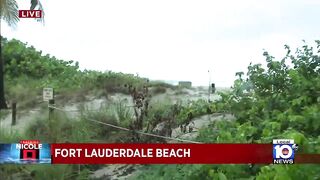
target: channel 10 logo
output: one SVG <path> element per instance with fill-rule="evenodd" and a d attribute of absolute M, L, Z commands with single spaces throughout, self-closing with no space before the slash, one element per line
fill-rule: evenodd
<path fill-rule="evenodd" d="M 292 139 L 276 139 L 278 140 L 273 140 L 273 164 L 294 164 L 294 155 L 298 148 L 298 145 L 294 144 L 294 140 Z"/>

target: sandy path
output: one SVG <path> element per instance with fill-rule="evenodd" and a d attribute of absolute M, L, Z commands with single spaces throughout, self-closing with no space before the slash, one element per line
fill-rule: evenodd
<path fill-rule="evenodd" d="M 0 126 L 1 130 L 12 130 L 16 131 L 23 132 L 29 124 L 38 118 L 40 118 L 45 119 L 49 117 L 48 109 L 45 101 L 42 105 L 45 108 L 39 109 L 41 108 L 36 108 L 28 110 L 21 110 L 20 112 L 18 108 L 17 112 L 16 125 L 12 126 L 11 127 L 12 122 L 12 118 L 11 111 L 2 119 L 0 119 Z M 116 102 L 119 100 L 129 98 L 131 97 L 121 94 L 116 94 L 109 97 L 111 98 L 108 100 L 105 98 L 96 99 L 92 98 L 88 101 L 80 103 L 79 102 L 75 103 L 70 103 L 66 105 L 59 105 L 58 101 L 54 106 L 58 108 L 60 108 L 56 110 L 59 111 L 63 110 L 69 119 L 75 119 L 80 116 L 80 111 L 82 107 L 90 111 L 97 111 L 101 108 L 108 103 Z"/>
<path fill-rule="evenodd" d="M 81 113 L 77 112 L 83 107 L 89 110 L 98 110 L 102 107 L 107 103 L 111 104 L 122 100 L 126 100 L 127 105 L 132 107 L 132 101 L 130 96 L 121 94 L 113 94 L 108 99 L 104 98 L 96 99 L 92 98 L 88 101 L 81 103 L 70 103 L 64 106 L 59 106 L 57 102 L 56 106 L 66 111 L 67 111 L 66 115 L 71 118 L 76 118 Z M 205 89 L 185 89 L 178 92 L 170 89 L 167 89 L 166 93 L 153 96 L 150 103 L 159 103 L 168 101 L 172 103 L 179 101 L 186 102 L 192 100 L 203 99 L 208 100 L 208 91 Z M 94 172 L 91 177 L 95 178 L 112 179 L 129 179 L 135 175 L 140 172 L 139 169 L 142 165 L 121 165 L 109 165 Z M 40 116 L 48 117 L 48 110 L 45 108 L 41 110 L 39 109 L 34 109 L 20 113 L 17 117 L 17 123 L 15 126 L 11 126 L 11 114 L 9 114 L 0 122 L 0 126 L 1 130 L 13 130 L 24 131 L 27 126 L 35 119 Z M 192 140 L 197 137 L 198 133 L 197 130 L 207 125 L 216 120 L 230 119 L 234 118 L 230 115 L 212 114 L 198 117 L 193 120 L 195 129 L 190 133 L 182 133 L 179 128 L 173 129 L 172 137 L 176 137 L 181 139 L 185 139 Z M 217 95 L 211 95 L 209 99 L 213 101 L 219 98 Z"/>
<path fill-rule="evenodd" d="M 70 103 L 66 105 L 60 105 L 57 101 L 55 106 L 66 111 L 67 116 L 72 119 L 77 117 L 80 115 L 79 111 L 81 108 L 81 106 L 89 110 L 96 111 L 103 107 L 107 103 L 111 104 L 118 102 L 122 100 L 128 100 L 124 102 L 126 102 L 128 106 L 133 106 L 132 101 L 130 96 L 122 94 L 117 93 L 117 94 L 110 95 L 108 99 L 104 98 L 96 99 L 93 97 L 89 98 L 90 100 L 80 103 L 79 102 L 75 103 Z M 0 119 L 0 126 L 1 130 L 15 130 L 23 132 L 28 125 L 29 124 L 36 119 L 40 117 L 44 119 L 48 117 L 48 109 L 46 108 L 40 109 L 40 107 L 34 109 L 18 111 L 17 118 L 15 126 L 11 126 L 12 120 L 10 112 L 4 119 Z M 170 90 L 172 89 L 167 89 L 166 93 L 153 96 L 150 103 L 159 103 L 163 102 L 168 101 L 172 103 L 179 101 L 185 102 L 189 100 L 208 99 L 208 94 L 207 90 L 198 88 L 191 89 L 184 89 L 176 91 Z M 211 100 L 214 100 L 220 98 L 216 95 L 211 95 Z M 46 107 L 46 101 L 41 104 L 42 107 Z"/>

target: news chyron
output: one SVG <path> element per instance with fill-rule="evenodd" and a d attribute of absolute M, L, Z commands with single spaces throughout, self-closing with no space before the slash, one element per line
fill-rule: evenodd
<path fill-rule="evenodd" d="M 50 144 L 43 144 L 38 140 L 21 140 L 20 143 L 6 144 L 0 144 L 0 164 L 50 164 L 51 162 L 51 153 Z"/>
<path fill-rule="evenodd" d="M 276 139 L 274 140 L 273 141 L 273 164 L 294 164 L 294 157 L 295 153 L 298 149 L 298 145 L 294 143 L 294 140 L 292 139 Z"/>

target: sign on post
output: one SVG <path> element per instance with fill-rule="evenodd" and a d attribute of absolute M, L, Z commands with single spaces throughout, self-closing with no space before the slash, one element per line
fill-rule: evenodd
<path fill-rule="evenodd" d="M 53 100 L 54 96 L 53 98 L 54 95 L 53 94 L 53 88 L 43 88 L 43 101 L 46 101 Z"/>

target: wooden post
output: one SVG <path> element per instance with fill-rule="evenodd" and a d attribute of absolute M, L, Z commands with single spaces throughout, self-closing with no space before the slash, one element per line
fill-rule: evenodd
<path fill-rule="evenodd" d="M 49 100 L 49 120 L 50 122 L 53 116 L 54 110 L 55 109 L 50 106 L 54 106 L 54 99 L 50 99 L 52 100 Z"/>
<path fill-rule="evenodd" d="M 49 125 L 49 135 L 51 142 L 51 143 L 55 143 L 55 141 L 56 141 L 54 137 L 53 126 L 54 108 L 50 107 L 53 106 L 54 106 L 54 99 L 52 99 L 48 101 L 49 105 L 48 103 L 49 107 L 49 123 L 48 121 Z"/>
<path fill-rule="evenodd" d="M 12 126 L 16 125 L 16 102 L 13 102 L 12 105 Z"/>
<path fill-rule="evenodd" d="M 53 128 L 54 110 L 54 92 L 53 88 L 47 87 L 45 88 L 43 88 L 43 101 L 48 101 L 48 130 L 49 138 L 51 141 L 51 143 L 54 143 L 55 141 L 55 139 L 53 135 L 54 133 Z"/>

